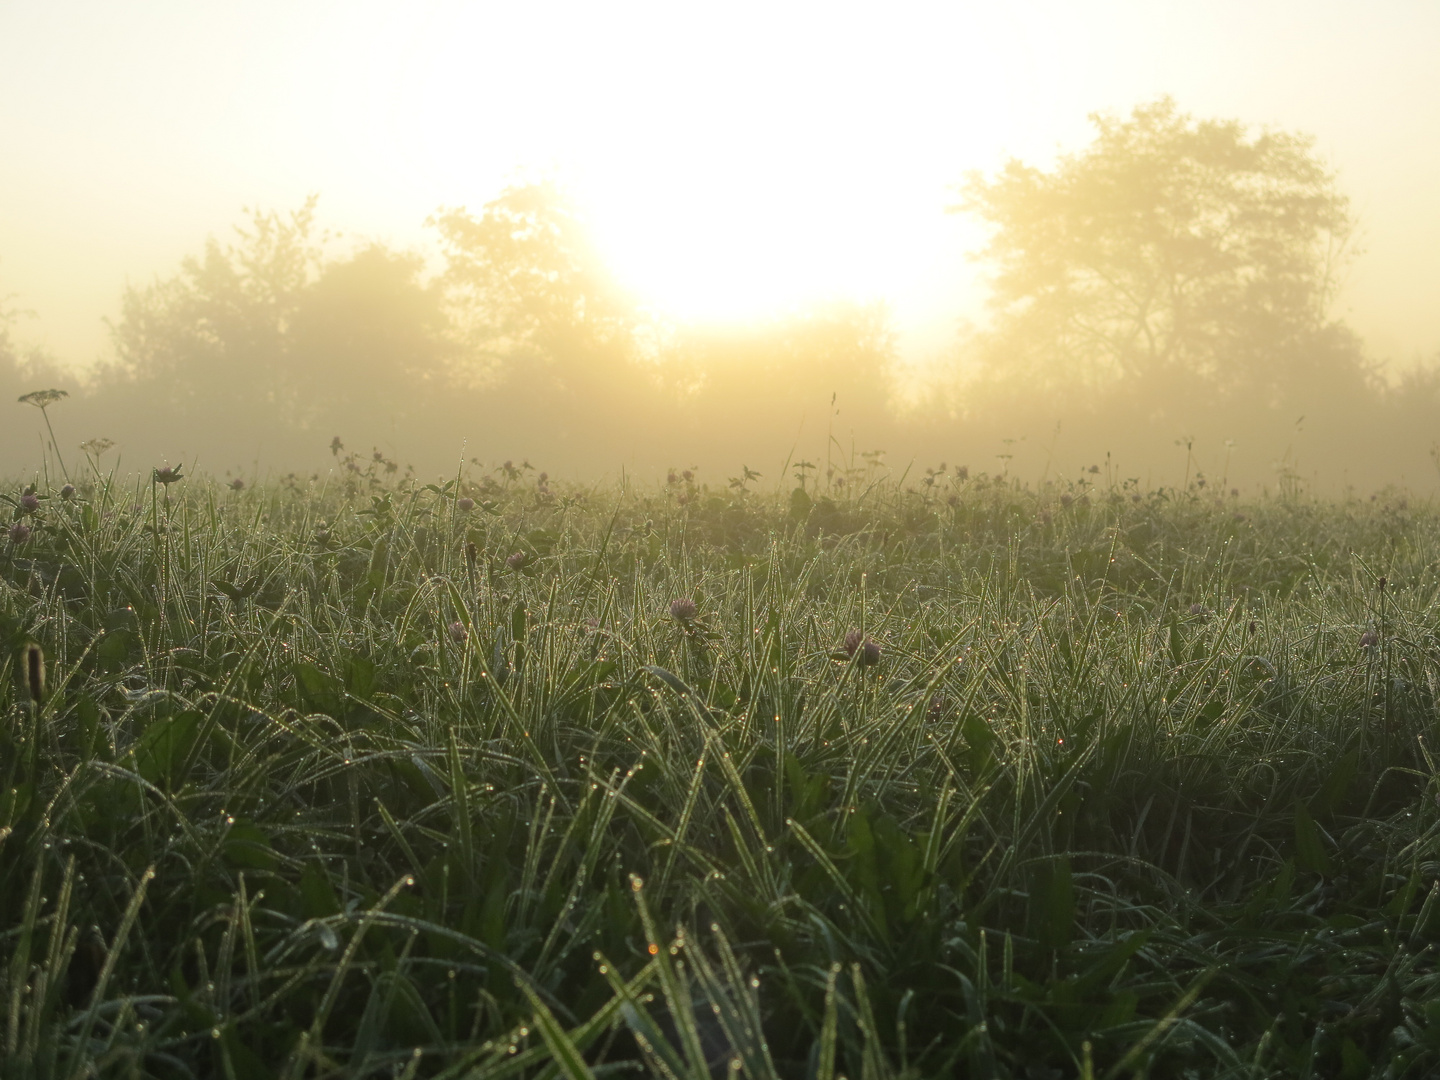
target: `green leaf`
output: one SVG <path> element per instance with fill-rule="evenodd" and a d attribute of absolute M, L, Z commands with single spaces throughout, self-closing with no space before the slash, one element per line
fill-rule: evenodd
<path fill-rule="evenodd" d="M 312 861 L 307 863 L 298 881 L 302 914 L 307 919 L 317 919 L 340 913 L 340 902 L 327 873 L 318 863 Z"/>
<path fill-rule="evenodd" d="M 202 715 L 195 710 L 188 710 L 175 716 L 158 720 L 150 724 L 136 745 L 134 752 L 137 772 L 145 779 L 161 787 L 172 789 L 179 786 L 182 779 L 173 775 L 177 767 L 185 761 L 194 745 Z"/>
<path fill-rule="evenodd" d="M 1062 949 L 1070 943 L 1076 916 L 1075 898 L 1070 863 L 1067 857 L 1057 857 L 1040 862 L 1033 871 L 1030 894 L 1030 930 L 1044 949 Z"/>
<path fill-rule="evenodd" d="M 1321 831 L 1303 804 L 1297 802 L 1294 817 L 1294 825 L 1296 848 L 1296 862 L 1302 869 L 1325 876 L 1331 872 L 1331 862 L 1324 848 Z"/>
<path fill-rule="evenodd" d="M 254 824 L 238 823 L 228 828 L 223 847 L 223 854 L 226 862 L 237 868 L 263 870 L 273 869 L 280 863 L 268 834 Z"/>

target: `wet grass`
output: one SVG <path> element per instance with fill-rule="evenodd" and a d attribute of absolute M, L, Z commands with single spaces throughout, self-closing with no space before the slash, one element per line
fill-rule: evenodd
<path fill-rule="evenodd" d="M 1440 1071 L 1440 808 L 1436 772 L 1440 516 L 1431 505 L 1290 498 L 1245 502 L 1204 492 L 1022 488 L 982 477 L 767 495 L 695 487 L 556 489 L 523 479 L 425 486 L 373 474 L 346 487 L 285 484 L 237 492 L 191 477 L 167 486 L 98 480 L 69 498 L 42 487 L 33 511 L 12 488 L 9 517 L 32 530 L 0 549 L 0 1073 L 7 1077 L 575 1077 L 613 1075 L 797 1077 L 1424 1076 Z M 27 645 L 43 649 L 48 686 L 32 701 Z"/>

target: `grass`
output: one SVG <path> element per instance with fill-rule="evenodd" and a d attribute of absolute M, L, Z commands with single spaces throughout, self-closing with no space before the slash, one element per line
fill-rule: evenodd
<path fill-rule="evenodd" d="M 424 486 L 371 469 L 342 483 L 229 490 L 202 479 L 132 487 L 101 477 L 68 499 L 45 489 L 36 513 L 6 497 L 35 533 L 0 549 L 0 643 L 0 1074 L 9 1077 L 583 1077 L 612 1075 L 806 1077 L 1428 1076 L 1440 1071 L 1440 792 L 1434 764 L 1440 648 L 1440 511 L 1400 501 L 1239 500 L 1192 489 L 1147 493 L 931 475 L 914 490 L 878 479 L 849 496 L 666 488 L 556 489 L 515 477 Z M 33 702 L 26 674 L 27 642 L 44 649 L 49 687 Z M 694 618 L 671 615 L 675 599 L 694 600 Z"/>

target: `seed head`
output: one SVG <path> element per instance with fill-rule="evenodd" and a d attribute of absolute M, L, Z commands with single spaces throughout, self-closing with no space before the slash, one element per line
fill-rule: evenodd
<path fill-rule="evenodd" d="M 682 623 L 687 623 L 697 617 L 698 608 L 694 600 L 687 598 L 677 598 L 670 603 L 670 613 L 673 618 Z"/>
<path fill-rule="evenodd" d="M 43 652 L 39 645 L 31 643 L 26 650 L 26 681 L 29 694 L 33 702 L 40 703 L 44 695 L 45 669 Z"/>

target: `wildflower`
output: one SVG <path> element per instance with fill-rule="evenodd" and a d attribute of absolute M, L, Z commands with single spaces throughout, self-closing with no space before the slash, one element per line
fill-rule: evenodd
<path fill-rule="evenodd" d="M 516 551 L 506 558 L 505 562 L 507 567 L 513 571 L 518 571 L 524 568 L 528 561 L 528 557 L 524 551 Z"/>
<path fill-rule="evenodd" d="M 687 484 L 692 482 L 694 478 L 693 470 L 687 469 L 682 471 L 681 476 L 682 478 Z"/>
<path fill-rule="evenodd" d="M 847 633 L 844 643 L 844 650 L 847 656 L 855 661 L 860 667 L 873 666 L 879 663 L 881 656 L 881 649 L 878 643 L 863 635 L 861 631 L 853 629 Z"/>
<path fill-rule="evenodd" d="M 235 478 L 230 481 L 229 486 L 231 490 L 238 492 L 244 490 L 245 486 L 245 482 L 240 478 Z"/>
<path fill-rule="evenodd" d="M 1068 508 L 1073 504 L 1074 500 L 1073 494 L 1067 493 L 1061 493 L 1060 500 L 1062 506 Z"/>
<path fill-rule="evenodd" d="M 668 485 L 673 485 L 679 482 L 679 476 L 672 470 L 668 472 L 666 481 Z"/>
<path fill-rule="evenodd" d="M 22 513 L 33 514 L 39 510 L 40 502 L 38 495 L 32 491 L 28 491 L 20 496 L 19 504 Z"/>
<path fill-rule="evenodd" d="M 62 500 L 69 501 L 75 497 L 76 493 L 75 485 L 67 483 L 60 490 L 60 495 Z"/>
<path fill-rule="evenodd" d="M 1193 603 L 1188 610 L 1189 614 L 1193 616 L 1202 616 L 1210 613 L 1204 605 L 1197 603 Z"/>
<path fill-rule="evenodd" d="M 153 468 L 152 473 L 152 482 L 167 486 L 184 478 L 181 470 L 182 466 L 167 467 L 163 468 Z"/>
<path fill-rule="evenodd" d="M 458 510 L 462 512 L 468 512 L 474 509 L 475 505 L 475 501 L 471 498 L 467 497 L 458 498 L 456 505 Z"/>
<path fill-rule="evenodd" d="M 7 536 L 10 542 L 15 545 L 23 544 L 29 541 L 32 535 L 32 531 L 30 527 L 21 522 L 16 522 L 10 526 Z"/>
<path fill-rule="evenodd" d="M 458 644 L 462 644 L 468 639 L 468 631 L 464 624 L 460 621 L 456 620 L 449 625 L 448 630 L 452 640 Z"/>
<path fill-rule="evenodd" d="M 1238 488 L 1232 486 L 1230 493 L 1232 497 L 1239 497 L 1240 492 Z"/>
<path fill-rule="evenodd" d="M 690 598 L 679 598 L 672 601 L 670 605 L 670 615 L 679 622 L 686 623 L 695 618 L 698 613 L 697 604 Z"/>
<path fill-rule="evenodd" d="M 1359 645 L 1361 649 L 1373 648 L 1377 647 L 1379 640 L 1378 634 L 1374 629 L 1369 629 L 1362 633 L 1359 640 Z"/>

